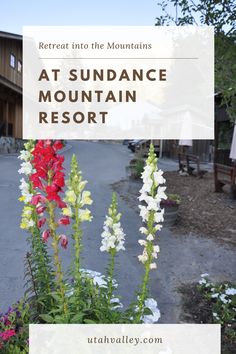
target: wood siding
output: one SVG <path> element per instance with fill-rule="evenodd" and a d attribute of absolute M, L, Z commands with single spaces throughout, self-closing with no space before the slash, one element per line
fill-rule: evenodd
<path fill-rule="evenodd" d="M 22 40 L 16 35 L 12 35 L 8 33 L 0 32 L 0 136 L 9 136 L 17 138 L 22 138 Z M 11 64 L 11 55 L 14 55 L 14 68 Z"/>
<path fill-rule="evenodd" d="M 22 69 L 21 72 L 18 69 L 18 62 L 19 60 L 22 66 L 22 41 L 13 39 L 3 38 L 0 37 L 0 75 L 4 78 L 8 80 L 12 83 L 19 87 L 22 87 Z M 11 67 L 10 62 L 11 53 L 15 58 L 15 68 Z"/>

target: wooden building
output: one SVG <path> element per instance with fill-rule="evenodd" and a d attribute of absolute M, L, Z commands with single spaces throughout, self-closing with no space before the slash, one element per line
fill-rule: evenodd
<path fill-rule="evenodd" d="M 214 162 L 222 164 L 229 166 L 232 166 L 232 161 L 229 156 L 230 156 L 230 149 L 232 141 L 233 133 L 234 126 L 230 120 L 225 106 L 221 104 L 221 97 L 218 93 L 215 96 L 215 140 L 192 140 L 192 146 L 188 148 L 188 152 L 195 155 L 199 156 L 201 162 Z M 178 153 L 181 152 L 181 148 L 179 145 L 179 140 L 163 140 L 163 155 L 167 157 L 177 159 Z"/>
<path fill-rule="evenodd" d="M 17 138 L 22 138 L 22 36 L 10 33 L 0 31 L 0 137 L 5 136 Z"/>
<path fill-rule="evenodd" d="M 221 104 L 221 96 L 218 94 L 215 99 L 215 155 L 214 162 L 229 166 L 233 166 L 233 162 L 230 158 L 230 150 L 233 136 L 234 124 L 230 120 L 225 106 Z"/>
<path fill-rule="evenodd" d="M 193 140 L 192 145 L 193 146 L 189 147 L 188 152 L 189 153 L 199 156 L 201 162 L 213 162 L 214 158 L 214 141 L 210 140 Z M 178 153 L 182 151 L 182 147 L 179 146 L 179 140 L 164 140 L 163 143 L 163 156 L 176 159 L 178 158 Z"/>

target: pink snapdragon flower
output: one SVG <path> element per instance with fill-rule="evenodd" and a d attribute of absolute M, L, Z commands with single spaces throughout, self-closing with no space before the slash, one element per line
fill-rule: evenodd
<path fill-rule="evenodd" d="M 42 234 L 42 238 L 43 242 L 47 242 L 49 237 L 50 237 L 50 231 L 48 230 L 44 230 Z"/>
<path fill-rule="evenodd" d="M 68 239 L 66 235 L 63 234 L 59 236 L 61 243 L 61 247 L 65 249 L 67 248 L 68 243 Z"/>
<path fill-rule="evenodd" d="M 42 218 L 38 220 L 37 224 L 38 228 L 41 228 L 46 222 L 46 218 Z"/>
<path fill-rule="evenodd" d="M 0 337 L 4 340 L 2 341 L 7 341 L 8 339 L 16 334 L 15 330 L 11 329 L 9 330 L 7 330 L 1 333 L 0 332 Z"/>

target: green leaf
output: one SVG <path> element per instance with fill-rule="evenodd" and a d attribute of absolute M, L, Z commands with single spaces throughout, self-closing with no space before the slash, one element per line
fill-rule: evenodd
<path fill-rule="evenodd" d="M 71 323 L 82 323 L 82 322 L 84 315 L 83 313 L 79 313 L 79 314 L 74 315 L 71 320 Z"/>
<path fill-rule="evenodd" d="M 95 324 L 98 323 L 90 319 L 85 319 L 84 322 L 86 324 Z"/>
<path fill-rule="evenodd" d="M 61 300 L 60 296 L 56 293 L 52 293 L 50 294 L 59 304 L 61 301 Z"/>
<path fill-rule="evenodd" d="M 54 318 L 48 314 L 43 314 L 39 316 L 41 317 L 40 318 L 47 323 L 54 323 Z"/>

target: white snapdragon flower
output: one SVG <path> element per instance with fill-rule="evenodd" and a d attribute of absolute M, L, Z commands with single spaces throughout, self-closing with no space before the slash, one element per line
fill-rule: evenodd
<path fill-rule="evenodd" d="M 32 219 L 28 221 L 28 226 L 29 228 L 34 226 L 35 224 L 35 223 Z"/>
<path fill-rule="evenodd" d="M 148 232 L 148 230 L 144 227 L 140 227 L 139 231 L 143 234 L 147 234 Z"/>
<path fill-rule="evenodd" d="M 151 234 L 150 233 L 147 237 L 148 242 L 149 241 L 153 241 L 154 240 L 154 236 Z"/>
<path fill-rule="evenodd" d="M 158 245 L 154 245 L 153 248 L 152 257 L 155 259 L 157 259 L 157 255 L 160 251 L 160 249 Z"/>
<path fill-rule="evenodd" d="M 148 255 L 145 247 L 142 254 L 138 256 L 139 261 L 144 264 L 148 261 Z"/>
<path fill-rule="evenodd" d="M 155 153 L 153 144 L 151 144 L 145 168 L 141 176 L 142 177 L 143 185 L 140 191 L 139 201 L 143 202 L 139 206 L 141 219 L 145 225 L 140 228 L 140 232 L 146 236 L 146 240 L 138 240 L 139 244 L 144 247 L 142 254 L 138 256 L 139 261 L 144 265 L 145 271 L 145 276 L 141 287 L 141 291 L 138 297 L 137 321 L 141 320 L 145 323 L 152 323 L 157 322 L 160 316 L 160 311 L 158 310 L 156 301 L 152 299 L 146 299 L 148 291 L 147 290 L 147 281 L 149 278 L 149 271 L 157 268 L 156 260 L 158 256 L 158 252 L 160 251 L 159 246 L 154 244 L 156 231 L 160 230 L 162 225 L 161 224 L 164 220 L 164 209 L 161 208 L 161 201 L 168 198 L 165 193 L 166 187 L 161 185 L 165 183 L 162 171 L 157 169 L 157 158 Z M 144 308 L 148 306 L 152 311 L 152 315 L 144 315 Z M 150 303 L 153 306 L 149 307 Z"/>
<path fill-rule="evenodd" d="M 140 239 L 139 241 L 138 239 L 138 242 L 141 246 L 145 246 L 147 242 L 144 240 Z"/>
<path fill-rule="evenodd" d="M 140 211 L 140 215 L 142 219 L 143 222 L 147 221 L 149 213 L 147 207 L 142 205 L 139 206 Z"/>
<path fill-rule="evenodd" d="M 117 250 L 115 251 L 125 250 L 124 244 L 125 240 L 125 234 L 121 226 L 121 222 L 114 222 L 114 219 L 110 216 L 106 216 L 105 222 L 104 223 L 103 230 L 104 230 L 101 236 L 102 238 L 102 244 L 100 248 L 102 252 L 106 251 L 107 252 L 111 251 L 113 249 Z M 120 216 L 118 213 L 118 218 L 119 220 Z"/>
<path fill-rule="evenodd" d="M 21 164 L 21 168 L 18 171 L 19 174 L 31 175 L 34 171 L 33 167 L 31 163 L 32 162 L 26 161 L 28 162 L 24 162 Z"/>
<path fill-rule="evenodd" d="M 147 182 L 151 181 L 150 180 L 150 175 L 154 172 L 153 170 L 153 166 L 152 166 L 149 164 L 147 164 L 144 168 L 144 169 L 141 175 L 142 179 L 144 183 Z"/>
<path fill-rule="evenodd" d="M 157 159 L 155 155 L 153 146 L 151 146 L 148 158 L 147 163 L 142 174 L 143 186 L 140 191 L 139 201 L 140 201 L 146 204 L 139 205 L 140 213 L 143 222 L 147 225 L 150 221 L 150 219 L 152 223 L 151 232 L 149 231 L 147 226 L 145 227 L 144 226 L 140 228 L 140 232 L 147 236 L 146 240 L 139 240 L 139 244 L 144 247 L 143 253 L 138 257 L 139 261 L 145 264 L 148 260 L 150 269 L 156 269 L 156 263 L 151 261 L 153 259 L 157 259 L 157 254 L 159 251 L 159 247 L 152 244 L 155 238 L 155 232 L 160 230 L 162 226 L 161 224 L 164 220 L 164 209 L 161 208 L 160 204 L 163 199 L 168 199 L 165 193 L 166 187 L 161 185 L 166 182 L 163 176 L 163 171 L 157 169 Z"/>
<path fill-rule="evenodd" d="M 166 181 L 164 177 L 163 176 L 163 171 L 161 170 L 157 170 L 159 171 L 155 171 L 153 174 L 154 180 L 157 185 L 160 185 L 165 184 Z"/>
<path fill-rule="evenodd" d="M 152 182 L 150 179 L 148 182 L 144 182 L 144 183 L 140 191 L 141 194 L 149 193 L 151 192 Z"/>
<path fill-rule="evenodd" d="M 145 307 L 151 310 L 152 314 L 148 315 L 146 315 L 142 316 L 142 321 L 146 324 L 152 324 L 158 322 L 161 316 L 160 311 L 157 306 L 157 302 L 152 298 L 149 298 L 145 300 Z"/>
<path fill-rule="evenodd" d="M 19 159 L 24 161 L 26 162 L 30 160 L 32 155 L 31 154 L 28 150 L 23 150 L 19 153 L 21 154 L 18 156 Z"/>
<path fill-rule="evenodd" d="M 21 193 L 24 198 L 24 202 L 27 203 L 31 201 L 33 195 L 34 194 L 30 193 L 30 184 L 23 178 L 21 179 L 21 183 L 19 187 L 19 188 L 21 191 Z"/>
<path fill-rule="evenodd" d="M 159 210 L 161 211 L 155 213 L 154 216 L 156 224 L 157 223 L 163 222 L 164 220 L 164 209 Z"/>
<path fill-rule="evenodd" d="M 113 223 L 113 221 L 111 217 L 110 216 L 106 216 L 106 221 L 105 219 L 104 225 L 108 227 L 108 228 L 111 227 L 112 227 Z"/>
<path fill-rule="evenodd" d="M 166 200 L 167 199 L 167 195 L 165 193 L 166 187 L 164 186 L 159 186 L 157 192 L 157 199 L 160 203 L 162 199 Z"/>
<path fill-rule="evenodd" d="M 150 269 L 153 270 L 151 269 L 156 269 L 157 268 L 157 264 L 154 262 L 150 264 Z"/>
<path fill-rule="evenodd" d="M 145 200 L 147 204 L 147 208 L 150 212 L 151 210 L 155 211 L 158 211 L 160 208 L 160 200 L 156 198 L 150 197 L 152 196 L 147 196 Z"/>

